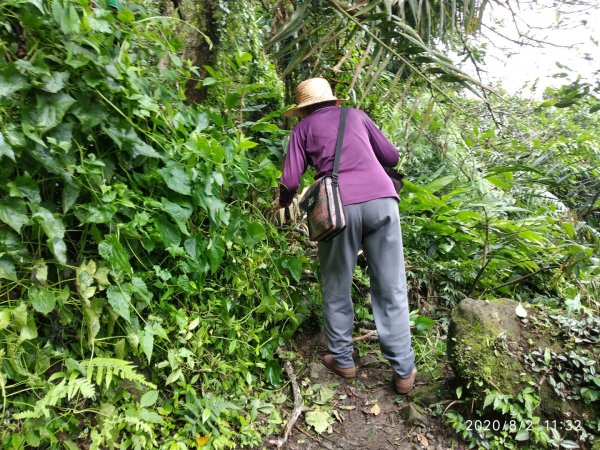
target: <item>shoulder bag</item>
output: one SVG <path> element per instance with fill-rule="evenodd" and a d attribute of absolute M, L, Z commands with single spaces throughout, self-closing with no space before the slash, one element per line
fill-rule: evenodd
<path fill-rule="evenodd" d="M 343 141 L 347 110 L 346 108 L 342 108 L 340 118 L 332 175 L 330 176 L 325 176 L 318 179 L 311 184 L 299 203 L 300 208 L 307 212 L 309 239 L 315 241 L 327 241 L 345 229 L 346 225 L 346 221 L 340 192 L 338 182 L 338 175 L 339 165 Z"/>

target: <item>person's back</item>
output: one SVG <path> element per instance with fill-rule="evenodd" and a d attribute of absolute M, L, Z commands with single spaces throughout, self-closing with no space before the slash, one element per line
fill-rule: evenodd
<path fill-rule="evenodd" d="M 326 336 L 330 353 L 323 357 L 323 364 L 331 371 L 345 378 L 356 377 L 356 366 L 352 335 L 354 315 L 351 294 L 352 277 L 356 266 L 358 252 L 361 246 L 368 261 L 371 286 L 371 303 L 374 319 L 379 335 L 381 351 L 394 369 L 394 385 L 398 393 L 407 394 L 413 387 L 417 372 L 414 363 L 414 354 L 411 344 L 406 281 L 398 205 L 398 195 L 383 166 L 390 167 L 396 165 L 399 159 L 398 150 L 386 138 L 366 114 L 359 109 L 348 109 L 339 168 L 339 183 L 347 226 L 330 239 L 317 242 Z M 300 83 L 296 91 L 297 106 L 287 113 L 304 117 L 292 131 L 281 179 L 279 204 L 284 207 L 290 204 L 308 165 L 315 166 L 318 176 L 329 175 L 332 171 L 341 113 L 340 102 L 333 94 L 327 80 L 320 78 L 313 78 Z"/>
<path fill-rule="evenodd" d="M 383 166 L 393 167 L 398 161 L 398 151 L 384 136 L 367 115 L 359 109 L 348 108 L 339 172 L 339 182 L 343 205 L 347 205 L 359 203 L 379 198 L 392 197 L 397 198 L 397 194 L 391 181 L 385 172 Z M 281 182 L 290 190 L 295 190 L 301 173 L 305 170 L 307 164 L 316 168 L 318 177 L 331 174 L 333 165 L 341 108 L 336 106 L 324 106 L 313 111 L 295 126 L 290 139 L 290 144 Z"/>

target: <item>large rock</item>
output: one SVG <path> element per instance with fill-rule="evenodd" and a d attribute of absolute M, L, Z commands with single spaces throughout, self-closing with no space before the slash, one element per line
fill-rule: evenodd
<path fill-rule="evenodd" d="M 555 338 L 554 329 L 532 326 L 532 317 L 540 316 L 535 322 L 542 322 L 549 314 L 543 309 L 529 309 L 529 318 L 520 318 L 517 314 L 518 303 L 508 299 L 501 299 L 491 302 L 466 298 L 458 304 L 453 311 L 449 329 L 447 345 L 449 359 L 456 376 L 475 398 L 482 400 L 486 397 L 486 390 L 495 390 L 515 396 L 527 386 L 538 388 L 541 401 L 539 411 L 547 419 L 579 419 L 586 421 L 593 417 L 597 417 L 596 402 L 591 405 L 581 401 L 560 398 L 549 384 L 547 373 L 532 370 L 531 365 L 525 364 L 526 356 L 532 352 L 548 349 L 556 354 L 566 354 L 573 349 L 580 349 L 581 345 Z M 592 350 L 592 358 L 598 359 L 597 345 L 596 350 Z"/>

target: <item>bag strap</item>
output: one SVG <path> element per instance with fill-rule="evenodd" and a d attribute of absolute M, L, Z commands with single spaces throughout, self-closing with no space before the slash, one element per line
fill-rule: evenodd
<path fill-rule="evenodd" d="M 346 120 L 347 112 L 347 108 L 343 107 L 341 109 L 340 121 L 338 131 L 334 160 L 332 176 L 332 183 L 334 186 L 338 186 L 338 174 L 341 152 L 343 142 Z"/>

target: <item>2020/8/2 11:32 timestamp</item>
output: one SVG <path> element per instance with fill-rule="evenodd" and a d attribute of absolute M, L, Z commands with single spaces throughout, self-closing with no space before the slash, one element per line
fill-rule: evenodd
<path fill-rule="evenodd" d="M 511 420 L 489 420 L 466 420 L 465 422 L 468 430 L 482 431 L 504 431 L 515 432 L 519 430 L 531 430 L 535 424 L 530 420 L 523 421 Z M 582 431 L 583 428 L 580 420 L 546 420 L 541 422 L 538 426 L 544 427 L 548 430 L 553 429 L 563 431 Z"/>

